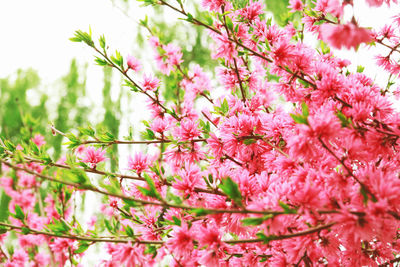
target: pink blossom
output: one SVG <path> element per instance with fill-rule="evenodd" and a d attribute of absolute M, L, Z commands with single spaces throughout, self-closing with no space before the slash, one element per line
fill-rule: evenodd
<path fill-rule="evenodd" d="M 50 264 L 50 256 L 43 253 L 37 253 L 35 256 L 34 261 L 40 266 L 46 266 Z"/>
<path fill-rule="evenodd" d="M 156 48 L 161 46 L 161 44 L 159 38 L 155 36 L 151 36 L 149 39 L 149 42 L 153 48 Z"/>
<path fill-rule="evenodd" d="M 178 65 L 182 63 L 182 53 L 180 48 L 172 44 L 170 44 L 163 46 L 163 48 L 165 50 L 165 54 L 167 57 L 167 63 L 173 65 Z"/>
<path fill-rule="evenodd" d="M 155 77 L 154 77 L 151 75 L 144 75 L 143 77 L 142 88 L 146 91 L 154 91 L 158 88 L 160 84 L 160 80 Z"/>
<path fill-rule="evenodd" d="M 180 127 L 175 128 L 174 133 L 174 135 L 182 141 L 185 141 L 193 139 L 200 136 L 201 132 L 198 128 L 198 123 L 194 121 L 187 119 L 186 119 L 181 122 Z"/>
<path fill-rule="evenodd" d="M 144 252 L 144 250 L 142 246 L 138 246 L 134 244 L 132 246 L 131 242 L 126 244 L 108 244 L 107 249 L 108 253 L 112 256 L 112 260 L 121 264 L 125 264 L 125 266 L 130 267 L 134 267 L 138 265 L 142 265 L 145 261 L 145 257 L 143 256 Z"/>
<path fill-rule="evenodd" d="M 371 31 L 365 28 L 361 28 L 353 23 L 349 23 L 344 25 L 340 24 L 341 25 L 324 24 L 320 26 L 320 38 L 334 47 L 340 49 L 345 46 L 348 49 L 352 48 L 356 48 L 362 43 L 366 43 L 372 41 Z"/>
<path fill-rule="evenodd" d="M 178 172 L 179 178 L 174 182 L 172 186 L 176 189 L 184 192 L 184 196 L 186 197 L 194 193 L 194 190 L 195 186 L 200 186 L 204 184 L 202 178 L 202 173 L 199 167 L 193 164 L 185 163 L 184 168 L 182 169 Z"/>
<path fill-rule="evenodd" d="M 129 156 L 128 161 L 128 167 L 130 170 L 134 170 L 139 174 L 146 170 L 147 170 L 151 163 L 150 158 L 146 155 L 145 155 L 140 152 L 136 153 L 135 153 L 134 157 Z"/>
<path fill-rule="evenodd" d="M 347 25 L 342 17 L 344 6 L 353 4 L 351 0 L 289 1 L 294 15 L 282 28 L 265 18 L 262 0 L 242 1 L 209 0 L 202 3 L 212 14 L 202 13 L 201 20 L 187 19 L 214 30 L 207 32 L 212 41 L 212 54 L 221 66 L 204 69 L 193 62 L 183 62 L 182 49 L 172 44 L 163 44 L 158 37 L 151 37 L 150 43 L 157 54 L 156 62 L 160 71 L 169 76 L 167 85 L 160 87 L 159 75 L 146 73 L 138 82 L 146 95 L 148 122 L 144 123 L 163 144 L 148 142 L 144 151 L 135 153 L 127 159 L 127 167 L 139 176 L 116 180 L 112 176 L 123 177 L 120 170 L 95 170 L 96 165 L 105 160 L 105 148 L 79 147 L 70 158 L 62 157 L 47 166 L 45 157 L 31 154 L 23 142 L 16 151 L 5 151 L 1 171 L 0 186 L 10 198 L 8 223 L 41 231 L 51 230 L 50 224 L 66 223 L 72 228 L 62 233 L 73 239 L 45 235 L 23 234 L 17 229 L 14 237 L 10 230 L 0 236 L 1 247 L 15 246 L 14 255 L 7 250 L 0 260 L 4 266 L 68 265 L 85 253 L 74 253 L 79 243 L 73 236 L 105 238 L 100 263 L 105 266 L 152 266 L 165 263 L 174 266 L 365 266 L 390 265 L 400 251 L 399 232 L 400 192 L 400 116 L 392 102 L 398 85 L 382 87 L 361 71 L 354 73 L 350 60 L 337 57 L 334 50 L 316 49 L 306 44 L 310 31 L 335 48 L 351 48 L 372 40 L 386 47 L 385 52 L 374 55 L 379 66 L 394 79 L 400 71 L 397 52 L 400 39 L 399 17 L 379 30 L 361 28 L 356 24 L 358 12 Z M 44 180 L 63 180 L 65 165 L 97 174 L 92 187 L 75 189 L 70 186 Z M 83 225 L 73 213 L 88 188 L 93 194 L 108 195 L 93 211 Z M 138 187 L 155 189 L 161 197 L 156 199 L 141 192 Z M 166 98 L 163 89 L 175 92 L 179 88 L 179 101 Z M 135 71 L 140 69 L 137 59 L 127 57 L 128 67 Z M 25 215 L 23 220 L 15 219 L 16 205 L 21 207 Z M 385 0 L 367 0 L 373 6 L 397 2 Z M 146 171 L 154 183 L 154 188 L 141 180 Z M 260 242 L 261 233 L 273 239 L 267 244 Z M 321 24 L 326 18 L 336 23 Z M 192 53 L 198 53 L 197 39 Z M 47 257 L 46 247 L 50 248 L 52 257 Z M 190 45 L 184 49 L 190 57 Z M 84 161 L 93 169 L 86 169 Z M 201 43 L 209 41 L 201 37 Z"/>
<path fill-rule="evenodd" d="M 21 249 L 19 249 L 14 252 L 12 262 L 20 266 L 25 266 L 26 262 L 27 264 L 29 260 L 29 256 L 28 254 L 25 250 Z"/>
<path fill-rule="evenodd" d="M 221 7 L 223 6 L 227 6 L 228 8 L 231 4 L 228 1 L 224 0 L 203 0 L 202 2 L 202 6 L 206 8 L 208 8 L 212 11 L 222 12 L 221 11 Z M 226 11 L 228 10 L 227 8 Z"/>
<path fill-rule="evenodd" d="M 190 254 L 194 247 L 193 244 L 193 238 L 186 224 L 185 224 L 181 227 L 174 227 L 174 229 L 172 233 L 172 238 L 169 239 L 167 243 L 168 249 L 172 252 L 178 257 L 182 257 L 187 258 Z"/>
<path fill-rule="evenodd" d="M 252 21 L 256 19 L 259 15 L 263 13 L 264 5 L 263 6 L 262 2 L 256 1 L 250 1 L 248 5 L 249 6 L 244 7 L 243 9 L 239 10 L 238 14 L 242 16 L 246 19 L 250 21 Z"/>
<path fill-rule="evenodd" d="M 340 0 L 317 0 L 317 3 L 315 9 L 324 13 L 330 13 L 335 16 L 337 17 L 341 17 L 343 13 L 343 8 L 339 1 Z"/>
<path fill-rule="evenodd" d="M 135 72 L 136 72 L 140 71 L 142 67 L 140 62 L 133 56 L 129 55 L 127 58 L 127 64 L 129 68 Z"/>
<path fill-rule="evenodd" d="M 106 160 L 107 158 L 103 155 L 107 152 L 101 148 L 96 149 L 93 147 L 88 147 L 85 152 L 84 159 L 83 157 L 82 162 L 88 163 L 91 164 L 92 167 L 94 167 L 99 163 Z"/>
<path fill-rule="evenodd" d="M 78 146 L 75 150 L 75 153 L 79 156 L 81 156 L 85 153 L 86 149 L 87 148 L 83 145 Z"/>
<path fill-rule="evenodd" d="M 217 50 L 216 48 L 215 52 L 211 56 L 215 59 L 222 58 L 227 62 L 232 63 L 233 61 L 233 57 L 236 57 L 237 53 L 237 49 L 236 51 L 235 46 L 230 40 L 229 42 L 228 36 L 224 35 L 216 35 L 215 38 Z"/>
<path fill-rule="evenodd" d="M 212 249 L 217 250 L 220 246 L 224 245 L 222 244 L 220 231 L 218 228 L 215 224 L 210 224 L 206 227 L 200 227 L 197 231 L 197 237 L 199 241 L 199 245 L 202 247 L 207 246 L 210 251 Z"/>
<path fill-rule="evenodd" d="M 304 6 L 302 1 L 300 0 L 290 0 L 289 3 L 290 3 L 289 8 L 290 8 L 295 11 L 300 11 L 302 10 Z"/>
<path fill-rule="evenodd" d="M 32 139 L 32 140 L 39 148 L 46 143 L 44 137 L 42 135 L 38 134 L 36 134 Z"/>
<path fill-rule="evenodd" d="M 166 117 L 162 118 L 159 117 L 155 118 L 154 119 L 151 123 L 150 128 L 155 132 L 162 134 L 166 131 L 171 127 L 171 121 L 169 118 L 171 117 Z"/>
<path fill-rule="evenodd" d="M 60 265 L 64 265 L 67 260 L 68 260 L 69 250 L 75 251 L 73 250 L 77 249 L 76 241 L 74 240 L 62 238 L 55 238 L 53 242 L 49 244 L 50 250 L 54 253 L 55 259 Z"/>
<path fill-rule="evenodd" d="M 366 1 L 369 5 L 370 6 L 374 7 L 378 7 L 384 4 L 384 3 L 390 6 L 390 2 L 397 3 L 397 0 L 366 0 Z"/>

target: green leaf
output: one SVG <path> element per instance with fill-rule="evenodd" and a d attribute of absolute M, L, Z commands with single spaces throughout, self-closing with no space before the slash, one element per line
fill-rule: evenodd
<path fill-rule="evenodd" d="M 319 44 L 322 54 L 326 54 L 330 53 L 330 48 L 326 43 L 321 40 L 320 39 Z"/>
<path fill-rule="evenodd" d="M 303 117 L 302 115 L 290 114 L 290 115 L 294 121 L 295 122 L 300 124 L 304 124 L 308 125 L 308 121 L 307 118 Z"/>
<path fill-rule="evenodd" d="M 213 213 L 203 208 L 194 208 L 196 209 L 192 209 L 191 212 L 193 212 L 193 213 L 197 215 L 195 216 L 203 216 Z"/>
<path fill-rule="evenodd" d="M 220 185 L 219 186 L 219 187 L 229 198 L 235 202 L 238 206 L 243 207 L 242 198 L 241 191 L 240 193 L 239 186 L 229 177 L 227 178 L 222 180 Z"/>
<path fill-rule="evenodd" d="M 110 57 L 112 61 L 113 62 L 117 65 L 123 69 L 123 58 L 119 52 L 120 51 L 116 51 L 115 54 L 115 56 L 112 56 Z"/>
<path fill-rule="evenodd" d="M 70 167 L 72 168 L 68 170 L 68 169 L 62 171 L 62 173 L 61 178 L 67 181 L 71 181 L 71 182 L 83 185 L 89 185 L 91 184 L 89 179 L 87 176 L 85 171 L 81 169 Z"/>
<path fill-rule="evenodd" d="M 211 126 L 209 121 L 206 122 L 202 120 L 200 120 L 199 124 L 202 129 L 205 135 L 206 133 L 208 136 L 209 131 L 210 133 Z"/>
<path fill-rule="evenodd" d="M 242 220 L 243 226 L 254 226 L 262 224 L 264 221 L 270 219 L 274 217 L 275 216 L 271 214 L 260 217 L 254 217 L 246 218 Z"/>
<path fill-rule="evenodd" d="M 154 0 L 138 0 L 136 1 L 143 2 L 142 6 L 156 5 L 154 4 L 158 3 Z"/>
<path fill-rule="evenodd" d="M 357 71 L 358 73 L 362 73 L 364 70 L 366 68 L 360 65 L 357 66 Z"/>
<path fill-rule="evenodd" d="M 285 203 L 281 201 L 279 201 L 279 206 L 284 210 L 285 214 L 297 214 L 297 210 L 295 209 L 290 208 L 290 206 Z"/>
<path fill-rule="evenodd" d="M 48 229 L 55 233 L 64 233 L 70 230 L 70 226 L 68 224 L 61 220 L 57 221 L 53 220 L 54 221 L 50 224 L 46 225 Z"/>
<path fill-rule="evenodd" d="M 225 115 L 229 110 L 229 105 L 226 99 L 224 99 L 223 103 L 221 105 L 221 109 L 220 109 L 223 114 Z"/>
<path fill-rule="evenodd" d="M 102 37 L 101 35 L 99 39 L 100 47 L 104 49 L 105 49 L 106 44 L 105 37 L 103 34 Z"/>
<path fill-rule="evenodd" d="M 97 65 L 102 66 L 107 66 L 108 64 L 109 63 L 105 60 L 98 57 L 97 58 L 96 56 L 95 61 L 97 64 Z"/>
<path fill-rule="evenodd" d="M 105 133 L 100 134 L 98 137 L 99 140 L 103 142 L 112 142 L 116 140 L 115 136 L 109 132 L 105 132 Z"/>
<path fill-rule="evenodd" d="M 79 244 L 78 248 L 74 251 L 75 254 L 79 254 L 85 252 L 90 246 L 90 244 L 84 241 L 81 241 Z"/>
<path fill-rule="evenodd" d="M 43 161 L 45 165 L 48 165 L 53 162 L 53 161 L 49 155 L 47 154 L 43 154 L 38 158 Z"/>
<path fill-rule="evenodd" d="M 106 184 L 103 182 L 99 182 L 100 186 L 105 189 L 110 193 L 115 194 L 120 194 L 121 192 L 119 181 L 114 177 L 109 177 L 109 180 L 110 184 Z"/>
<path fill-rule="evenodd" d="M 65 136 L 72 142 L 79 142 L 79 140 L 77 136 L 76 136 L 72 133 L 67 133 Z"/>
<path fill-rule="evenodd" d="M 130 81 L 128 80 L 123 80 L 126 82 L 122 85 L 128 87 L 129 87 L 131 91 L 136 92 L 140 92 L 139 88 Z"/>
<path fill-rule="evenodd" d="M 89 136 L 93 137 L 95 134 L 95 130 L 90 126 L 89 126 L 85 128 L 83 127 L 78 127 L 79 132 L 83 135 L 88 136 Z"/>
<path fill-rule="evenodd" d="M 15 205 L 15 214 L 11 214 L 13 217 L 22 221 L 26 218 L 25 217 L 24 213 L 22 209 L 19 205 Z"/>
<path fill-rule="evenodd" d="M 257 237 L 262 240 L 264 244 L 268 244 L 270 241 L 277 240 L 278 238 L 278 236 L 274 235 L 270 235 L 268 236 L 261 232 L 260 232 L 256 234 Z"/>
<path fill-rule="evenodd" d="M 29 145 L 30 149 L 35 155 L 39 155 L 40 151 L 38 146 L 31 140 L 29 140 Z"/>
<path fill-rule="evenodd" d="M 70 38 L 71 41 L 76 42 L 83 42 L 87 44 L 89 46 L 94 47 L 94 42 L 92 40 L 91 35 L 91 31 L 89 31 L 89 33 L 84 32 L 80 30 L 77 30 L 74 37 Z"/>
<path fill-rule="evenodd" d="M 107 218 L 105 219 L 104 220 L 104 224 L 109 232 L 112 233 L 114 233 L 114 231 L 113 227 L 112 227 L 110 222 L 108 218 Z"/>
<path fill-rule="evenodd" d="M 309 108 L 305 102 L 304 102 L 301 104 L 302 108 L 302 114 L 290 114 L 290 115 L 296 123 L 303 124 L 309 125 L 308 124 Z"/>
<path fill-rule="evenodd" d="M 7 140 L 4 140 L 4 144 L 9 151 L 14 152 L 16 148 L 16 146 L 14 144 Z"/>
<path fill-rule="evenodd" d="M 22 227 L 21 230 L 21 232 L 25 235 L 29 234 L 31 232 L 29 228 L 25 227 Z"/>
<path fill-rule="evenodd" d="M 135 202 L 135 201 L 127 199 L 123 199 L 123 202 L 129 207 L 135 207 L 139 206 L 138 203 Z"/>
<path fill-rule="evenodd" d="M 157 247 L 153 245 L 148 244 L 147 246 L 146 244 L 146 250 L 145 248 L 144 254 L 151 254 L 153 255 L 152 258 L 156 258 L 155 257 L 157 254 Z"/>
<path fill-rule="evenodd" d="M 179 205 L 182 204 L 183 201 L 182 200 L 179 196 L 173 193 L 169 190 L 168 190 L 166 195 L 166 199 L 169 203 L 171 201 L 174 203 Z"/>
<path fill-rule="evenodd" d="M 175 216 L 172 216 L 173 221 L 175 225 L 181 226 L 181 220 Z"/>
<path fill-rule="evenodd" d="M 138 185 L 138 189 L 146 196 L 152 197 L 158 199 L 158 200 L 162 200 L 162 198 L 155 186 L 155 184 L 153 180 L 147 173 L 143 173 L 143 176 L 147 183 L 149 187 L 149 189 L 143 187 L 139 187 Z"/>
<path fill-rule="evenodd" d="M 364 186 L 360 186 L 360 192 L 363 197 L 363 203 L 365 206 L 368 202 L 369 197 L 368 196 L 367 191 L 366 191 Z"/>
<path fill-rule="evenodd" d="M 242 222 L 243 226 L 254 226 L 262 224 L 264 221 L 262 217 L 251 217 L 253 218 L 248 218 L 242 219 Z"/>
<path fill-rule="evenodd" d="M 141 133 L 142 138 L 146 140 L 154 140 L 155 138 L 156 137 L 154 132 L 150 129 L 146 129 L 145 131 Z"/>
<path fill-rule="evenodd" d="M 336 115 L 339 119 L 341 122 L 341 126 L 344 127 L 348 127 L 351 123 L 352 125 L 352 121 L 351 118 L 347 118 L 341 111 L 338 111 L 336 114 Z"/>
<path fill-rule="evenodd" d="M 187 13 L 187 19 L 185 19 L 189 22 L 192 22 L 193 20 L 193 15 L 189 13 Z"/>
<path fill-rule="evenodd" d="M 135 237 L 135 235 L 133 229 L 128 225 L 124 226 L 123 226 L 127 235 L 130 237 Z"/>
<path fill-rule="evenodd" d="M 141 20 L 139 20 L 140 25 L 145 26 L 149 25 L 148 24 L 148 17 L 146 14 L 145 19 Z"/>
<path fill-rule="evenodd" d="M 253 144 L 257 142 L 257 139 L 253 138 L 249 139 L 244 139 L 243 142 L 245 145 L 249 145 Z"/>
<path fill-rule="evenodd" d="M 301 104 L 302 108 L 302 113 L 303 117 L 308 118 L 309 114 L 309 109 L 306 103 L 304 102 Z"/>
<path fill-rule="evenodd" d="M 225 16 L 226 24 L 226 25 L 230 31 L 233 31 L 233 23 L 230 17 L 229 16 Z"/>

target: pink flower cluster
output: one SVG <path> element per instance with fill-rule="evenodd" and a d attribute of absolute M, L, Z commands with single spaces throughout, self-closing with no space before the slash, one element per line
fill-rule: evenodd
<path fill-rule="evenodd" d="M 107 160 L 104 149 L 79 146 L 76 154 L 56 163 L 45 161 L 46 157 L 27 152 L 24 146 L 15 152 L 8 148 L 3 164 L 4 176 L 0 180 L 4 192 L 11 197 L 9 224 L 0 223 L 4 228 L 16 230 L 20 247 L 12 252 L 0 252 L 0 261 L 7 266 L 40 265 L 73 264 L 84 256 L 87 248 L 98 242 L 107 256 L 97 260 L 104 266 L 155 266 L 161 262 L 174 266 L 388 266 L 400 261 L 400 197 L 400 113 L 393 107 L 391 85 L 382 88 L 360 70 L 351 73 L 351 62 L 337 57 L 330 51 L 314 48 L 302 42 L 305 30 L 336 48 L 353 48 L 373 40 L 388 49 L 388 56 L 377 55 L 378 64 L 392 76 L 398 74 L 397 56 L 400 39 L 399 27 L 387 26 L 380 30 L 368 30 L 353 22 L 343 23 L 344 5 L 352 5 L 352 1 L 318 0 L 313 5 L 306 1 L 290 0 L 290 8 L 302 17 L 302 27 L 292 22 L 282 29 L 266 20 L 263 2 L 254 0 L 238 3 L 222 0 L 204 0 L 201 5 L 211 12 L 212 23 L 203 24 L 178 6 L 173 7 L 190 22 L 208 28 L 214 43 L 212 57 L 222 63 L 213 70 L 216 81 L 211 80 L 212 74 L 195 64 L 184 67 L 182 50 L 175 45 L 162 43 L 158 37 L 151 37 L 150 41 L 156 53 L 157 68 L 165 75 L 176 72 L 173 89 L 177 98 L 169 102 L 160 94 L 160 78 L 145 74 L 139 91 L 148 97 L 150 122 L 144 122 L 143 140 L 119 140 L 105 141 L 95 138 L 82 143 L 99 143 L 106 146 L 121 145 L 137 146 L 146 145 L 146 149 L 127 158 L 125 169 L 129 174 L 108 171 L 108 166 L 99 163 Z M 106 196 L 98 215 L 85 226 L 76 219 L 74 206 L 86 191 Z M 0 235 L 0 248 L 14 238 L 8 232 Z M 37 192 L 46 178 L 49 183 L 45 198 Z M 139 66 L 134 58 L 128 58 L 128 67 L 136 72 Z M 372 7 L 397 1 L 368 1 Z M 39 146 L 45 142 L 39 136 L 31 140 Z M 41 251 L 46 244 L 51 252 L 50 257 Z M 85 173 L 96 176 L 99 180 L 86 179 Z M 393 22 L 400 25 L 398 16 Z"/>

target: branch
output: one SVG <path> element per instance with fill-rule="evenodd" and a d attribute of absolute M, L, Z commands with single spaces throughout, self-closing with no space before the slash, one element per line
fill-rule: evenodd
<path fill-rule="evenodd" d="M 114 176 L 118 178 L 125 179 L 142 181 L 146 181 L 143 177 L 137 176 L 126 175 L 118 173 L 109 173 L 95 169 L 91 168 L 75 167 L 74 168 L 82 170 L 89 173 L 92 173 L 104 176 Z M 74 169 L 71 166 L 57 163 L 49 162 L 51 163 L 46 163 L 43 161 L 25 156 L 24 155 L 24 159 L 30 162 L 33 162 L 54 167 L 58 168 L 67 169 Z M 197 192 L 220 195 L 225 196 L 225 194 L 215 189 L 209 189 L 205 188 L 195 187 L 193 191 Z M 172 186 L 173 185 L 169 182 L 165 181 L 164 184 L 168 186 Z M 8 154 L 11 155 L 11 153 Z"/>
<path fill-rule="evenodd" d="M 370 191 L 368 187 L 355 176 L 350 168 L 345 164 L 344 159 L 340 159 L 322 140 L 319 136 L 318 139 L 324 149 L 328 151 L 339 163 L 341 163 L 347 172 L 349 176 L 353 177 L 354 180 L 364 189 L 367 194 L 371 196 L 372 200 L 375 201 L 377 200 L 376 196 Z"/>
<path fill-rule="evenodd" d="M 253 55 L 265 60 L 270 63 L 271 63 L 275 62 L 271 59 L 265 56 L 256 51 L 241 43 L 237 40 L 235 40 L 228 36 L 228 40 L 234 43 L 238 46 L 252 53 Z M 222 32 L 207 24 L 195 18 L 191 18 L 191 20 L 187 20 L 193 24 L 201 26 L 206 28 L 222 36 Z M 279 65 L 278 67 L 299 79 L 309 84 L 314 88 L 316 88 L 316 86 L 314 82 L 312 82 L 297 74 L 296 74 L 290 70 Z M 188 17 L 188 15 L 184 10 L 180 10 L 167 3 L 167 2 L 163 0 L 159 0 L 159 3 L 166 6 L 187 17 Z"/>
<path fill-rule="evenodd" d="M 219 214 L 226 213 L 230 214 L 234 213 L 247 214 L 253 214 L 276 215 L 281 215 L 286 213 L 283 211 L 263 210 L 265 211 L 242 209 L 243 210 L 231 209 L 232 210 L 224 209 L 211 209 L 200 207 L 191 206 L 175 204 L 163 202 L 157 202 L 139 199 L 127 196 L 122 194 L 116 193 L 112 193 L 105 191 L 101 190 L 94 186 L 85 184 L 83 185 L 67 181 L 60 180 L 46 175 L 44 175 L 26 168 L 17 166 L 2 159 L 0 159 L 0 162 L 3 163 L 13 169 L 18 170 L 24 171 L 31 174 L 48 181 L 54 182 L 66 185 L 71 186 L 80 190 L 86 190 L 98 193 L 103 195 L 115 197 L 124 200 L 132 201 L 142 205 L 150 205 L 189 210 L 194 210 L 201 209 L 205 212 L 211 214 Z"/>
<path fill-rule="evenodd" d="M 93 45 L 92 48 L 98 53 L 107 61 L 110 66 L 116 69 L 126 78 L 142 93 L 146 95 L 148 97 L 155 103 L 163 109 L 165 113 L 172 115 L 175 119 L 179 119 L 175 114 L 168 109 L 157 99 L 152 96 L 147 92 L 140 86 L 128 75 L 126 71 L 122 69 L 118 66 L 111 60 L 110 60 L 106 54 L 102 52 Z"/>
<path fill-rule="evenodd" d="M 73 235 L 61 234 L 56 234 L 48 232 L 42 231 L 37 230 L 26 227 L 27 226 L 22 227 L 6 223 L 0 222 L 0 226 L 7 227 L 14 230 L 29 231 L 27 234 L 43 235 L 55 237 L 60 238 L 64 238 L 83 241 L 96 242 L 126 243 L 130 242 L 134 243 L 143 244 L 152 244 L 161 245 L 165 243 L 164 241 L 146 240 L 140 240 L 136 238 L 130 239 L 121 239 L 110 237 L 93 237 Z M 283 235 L 271 236 L 272 240 L 271 241 L 287 239 L 312 234 L 331 227 L 337 223 L 333 222 L 328 224 L 312 228 L 307 230 L 294 233 L 290 234 Z M 225 240 L 224 243 L 233 245 L 238 244 L 249 243 L 253 243 L 264 242 L 265 239 L 259 238 L 257 239 Z"/>
<path fill-rule="evenodd" d="M 130 144 L 158 144 L 176 142 L 188 143 L 199 142 L 205 142 L 208 140 L 205 138 L 195 138 L 197 139 L 193 139 L 186 141 L 178 141 L 167 139 L 149 140 L 145 141 L 139 140 L 141 141 L 136 141 L 130 140 L 132 141 L 122 140 L 105 141 L 95 140 L 84 140 L 79 143 L 83 145 L 88 144 L 100 144 L 109 145 Z M 57 129 L 56 129 L 52 124 L 51 129 L 54 133 L 57 133 L 67 138 L 67 134 Z"/>
<path fill-rule="evenodd" d="M 165 243 L 163 241 L 147 240 L 140 240 L 136 238 L 130 239 L 120 239 L 112 237 L 94 237 L 74 235 L 62 234 L 58 234 L 42 231 L 41 231 L 26 227 L 26 226 L 22 227 L 6 223 L 0 222 L 0 226 L 7 227 L 14 230 L 30 231 L 26 234 L 44 235 L 53 237 L 70 239 L 82 241 L 96 242 L 100 242 L 123 243 L 127 243 L 129 242 L 141 244 L 152 244 L 161 245 Z"/>
<path fill-rule="evenodd" d="M 331 227 L 336 224 L 336 222 L 332 222 L 327 224 L 316 227 L 303 231 L 293 233 L 284 235 L 276 235 L 268 236 L 271 238 L 270 241 L 281 240 L 307 235 L 318 232 L 322 230 L 327 229 Z M 266 240 L 262 238 L 258 238 L 256 239 L 250 239 L 236 240 L 232 240 L 224 241 L 225 243 L 230 244 L 250 243 L 263 242 Z"/>

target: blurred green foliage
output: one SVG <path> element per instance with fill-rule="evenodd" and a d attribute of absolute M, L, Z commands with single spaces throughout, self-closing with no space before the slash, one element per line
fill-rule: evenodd
<path fill-rule="evenodd" d="M 47 111 L 45 105 L 47 100 L 47 96 L 38 90 L 35 90 L 36 96 L 40 100 L 38 104 L 33 104 L 28 98 L 28 91 L 36 89 L 38 88 L 40 81 L 39 77 L 36 71 L 29 69 L 27 70 L 18 70 L 15 77 L 9 77 L 0 79 L 0 116 L 1 120 L 0 137 L 8 139 L 14 142 L 19 141 L 21 138 L 25 141 L 29 140 L 35 132 L 43 132 L 45 126 L 44 124 L 40 124 L 33 128 L 33 125 L 37 124 L 37 121 L 47 120 Z"/>
<path fill-rule="evenodd" d="M 79 67 L 77 62 L 74 58 L 70 64 L 69 72 L 57 82 L 57 84 L 51 88 L 57 88 L 52 92 L 46 92 L 40 88 L 40 79 L 37 72 L 31 69 L 27 70 L 18 70 L 16 74 L 6 78 L 0 79 L 0 103 L 1 107 L 0 112 L 0 137 L 11 141 L 16 144 L 23 142 L 28 143 L 33 136 L 38 133 L 44 136 L 53 158 L 57 160 L 62 155 L 62 150 L 63 136 L 59 135 L 52 136 L 49 125 L 51 120 L 59 131 L 66 132 L 88 124 L 88 117 L 93 107 L 82 101 L 86 96 L 86 72 L 87 66 Z M 121 95 L 114 101 L 111 100 L 111 85 L 112 71 L 110 68 L 105 68 L 104 71 L 103 103 L 93 103 L 98 106 L 102 104 L 105 111 L 104 117 L 97 127 L 111 132 L 114 136 L 118 136 L 120 119 L 121 114 L 120 107 Z M 112 147 L 110 155 L 112 159 L 116 159 L 118 150 Z M 117 160 L 112 160 L 112 167 L 114 171 L 117 165 Z M 57 103 L 51 106 L 47 103 Z"/>
<path fill-rule="evenodd" d="M 80 103 L 79 99 L 85 96 L 86 92 L 86 69 L 82 71 L 79 70 L 76 60 L 75 59 L 71 61 L 69 73 L 62 78 L 63 89 L 60 93 L 60 100 L 57 109 L 57 116 L 54 122 L 54 126 L 59 130 L 63 132 L 67 132 L 72 128 L 76 128 L 87 122 L 87 116 L 90 108 L 81 104 Z M 50 145 L 54 148 L 54 157 L 58 159 L 61 154 L 62 142 L 63 136 L 57 135 L 51 139 Z M 81 77 L 83 81 L 80 81 Z"/>
<path fill-rule="evenodd" d="M 121 106 L 120 104 L 123 93 L 122 91 L 114 102 L 111 97 L 112 79 L 112 73 L 113 69 L 109 68 L 104 68 L 103 71 L 104 75 L 103 82 L 104 80 L 103 93 L 103 106 L 105 109 L 104 119 L 100 124 L 98 128 L 100 128 L 107 132 L 111 132 L 114 136 L 118 137 L 119 133 L 119 129 L 121 112 Z M 113 146 L 108 149 L 108 151 L 111 164 L 111 171 L 113 172 L 117 171 L 118 165 L 118 146 Z"/>
<path fill-rule="evenodd" d="M 288 24 L 288 22 L 292 21 L 293 19 L 293 13 L 291 13 L 289 7 L 288 9 L 289 1 L 290 0 L 265 0 L 266 9 L 272 13 L 274 17 L 275 22 L 280 26 L 282 27 Z"/>

